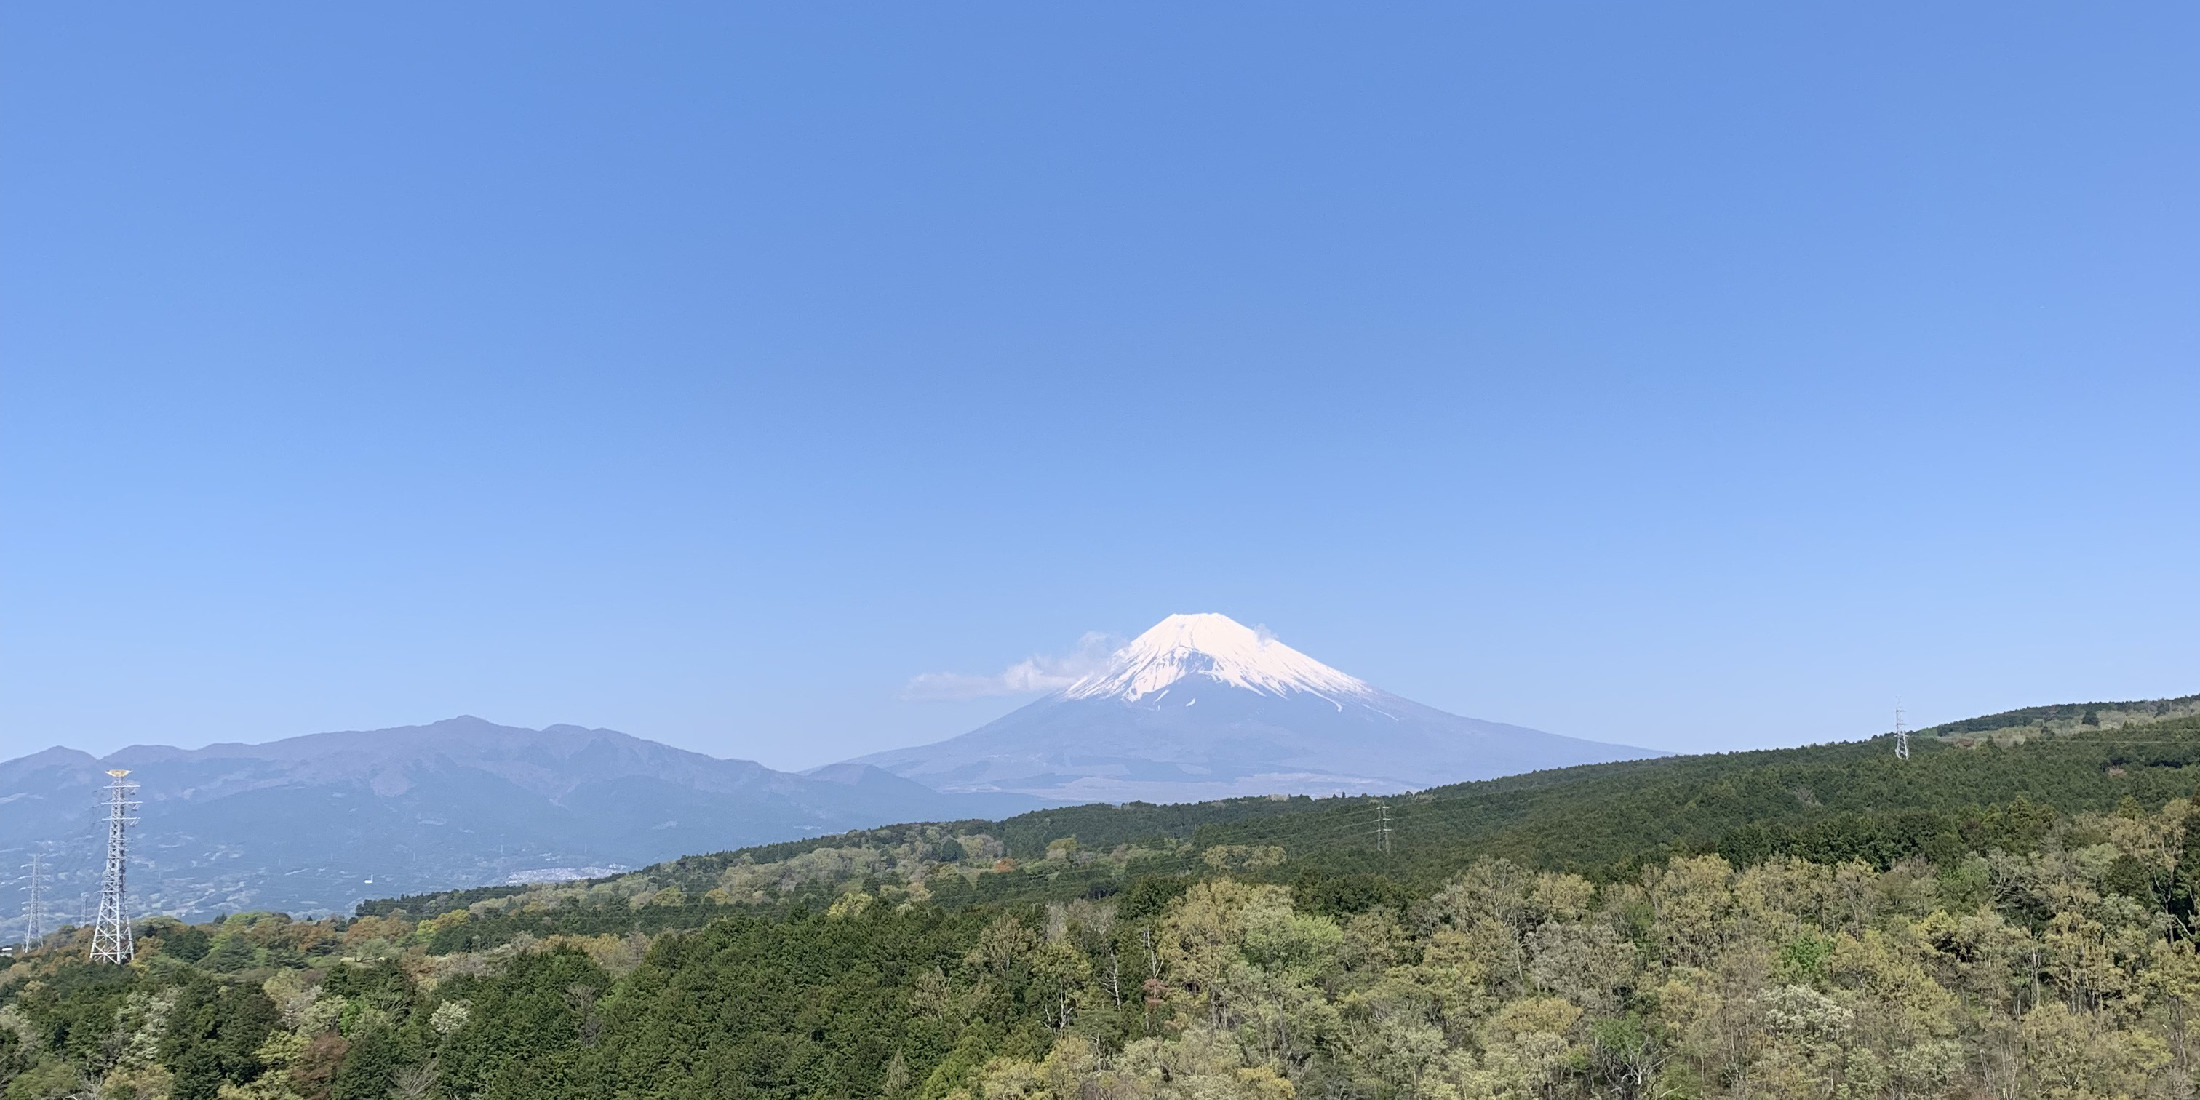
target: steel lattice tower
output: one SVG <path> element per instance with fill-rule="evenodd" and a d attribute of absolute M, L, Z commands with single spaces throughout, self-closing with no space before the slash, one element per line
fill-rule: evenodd
<path fill-rule="evenodd" d="M 126 889 L 126 827 L 137 820 L 129 813 L 141 804 L 130 797 L 139 785 L 127 781 L 128 769 L 108 770 L 113 781 L 107 789 L 110 814 L 107 856 L 102 883 L 102 893 L 89 956 L 91 960 L 126 964 L 134 954 L 132 935 L 125 909 Z"/>
<path fill-rule="evenodd" d="M 1902 708 L 1898 706 L 1895 713 L 1895 727 L 1894 732 L 1896 740 L 1895 750 L 1897 758 L 1905 760 L 1910 759 L 1910 749 L 1908 732 L 1904 725 Z"/>
<path fill-rule="evenodd" d="M 30 879 L 25 911 L 25 934 L 23 948 L 26 953 L 43 938 L 41 896 L 41 854 L 34 851 L 30 865 Z"/>

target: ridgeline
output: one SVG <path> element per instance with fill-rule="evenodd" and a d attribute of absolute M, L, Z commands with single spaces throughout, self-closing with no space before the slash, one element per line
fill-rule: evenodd
<path fill-rule="evenodd" d="M 591 882 L 452 891 L 363 903 L 359 915 L 430 917 L 493 900 L 489 910 L 543 914 L 676 890 L 696 922 L 717 908 L 819 909 L 850 889 L 899 894 L 918 881 L 927 902 L 947 906 L 1108 896 L 1140 877 L 1228 872 L 1239 878 L 1290 884 L 1306 878 L 1378 876 L 1405 890 L 1426 892 L 1477 859 L 1498 858 L 1532 869 L 1575 873 L 1599 882 L 1622 881 L 1674 856 L 1717 854 L 1740 866 L 1783 855 L 1832 864 L 1855 859 L 1882 868 L 1916 855 L 1941 862 L 1971 851 L 2028 849 L 2057 814 L 2109 811 L 2127 799 L 2155 807 L 2200 789 L 2200 696 L 2156 702 L 2037 707 L 1918 731 L 1910 761 L 1895 759 L 1890 739 L 1598 764 L 1444 787 L 1392 798 L 1250 798 L 1181 805 L 1090 805 L 1037 811 L 1002 820 L 909 824 L 690 857 Z M 2114 711 L 2124 718 L 2111 728 L 2075 726 L 2091 711 Z M 529 928 L 538 935 L 564 929 L 547 916 Z M 2066 733 L 2043 727 L 2042 719 L 2068 718 Z M 1386 819 L 1390 830 L 1387 855 L 1378 832 Z"/>
<path fill-rule="evenodd" d="M 2176 700 L 2031 708 L 1919 732 L 1905 761 L 1887 740 L 1584 766 L 1381 798 L 1256 798 L 1177 806 L 1083 806 L 990 821 L 920 823 L 692 857 L 592 882 L 445 892 L 369 902 L 347 920 L 243 912 L 211 924 L 141 921 L 138 959 L 123 967 L 84 961 L 85 930 L 66 928 L 0 968 L 0 1085 L 10 1100 L 96 1095 L 144 1100 L 379 1100 L 754 1096 L 916 1100 L 1170 1098 L 1841 1095 L 2190 1096 L 2187 1021 L 2200 1002 L 2199 696 Z"/>

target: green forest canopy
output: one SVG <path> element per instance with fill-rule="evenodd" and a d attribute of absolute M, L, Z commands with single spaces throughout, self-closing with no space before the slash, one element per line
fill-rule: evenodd
<path fill-rule="evenodd" d="M 921 877 L 930 901 L 951 905 L 988 901 L 1061 899 L 1119 888 L 1133 876 L 1226 869 L 1282 882 L 1309 870 L 1331 875 L 1380 871 L 1386 878 L 1427 887 L 1480 855 L 1610 881 L 1676 854 L 1719 852 L 1742 863 L 1784 853 L 1835 862 L 1855 856 L 1885 867 L 1900 858 L 1986 843 L 1980 830 L 2017 828 L 2027 805 L 2065 811 L 2106 810 L 2128 796 L 2153 805 L 2193 790 L 2187 768 L 2200 759 L 2199 696 L 2153 703 L 2086 704 L 2020 711 L 1919 732 L 1912 761 L 1894 760 L 1887 740 L 1589 765 L 1445 787 L 1393 798 L 1249 798 L 1183 805 L 1089 805 L 1037 811 L 1009 819 L 904 825 L 698 856 L 588 883 L 485 888 L 364 903 L 359 915 L 430 915 L 495 899 L 503 907 L 535 910 L 674 889 L 699 903 L 712 895 L 743 906 L 821 905 L 852 884 L 896 890 Z M 2049 712 L 2146 714 L 2113 726 L 2043 736 L 2036 721 Z M 1251 868 L 1235 849 L 1282 848 L 1282 862 Z M 1388 820 L 1391 851 L 1378 852 L 1378 826 Z"/>
<path fill-rule="evenodd" d="M 1185 806 L 1072 807 L 993 822 L 924 823 L 684 859 L 596 882 L 388 899 L 332 921 L 247 912 L 193 927 L 160 917 L 142 923 L 140 957 L 127 967 L 86 963 L 82 930 L 67 929 L 0 971 L 0 1079 L 10 1100 L 62 1096 L 380 1100 L 384 1097 L 814 1097 L 2191 1096 L 2188 1012 L 2200 989 L 2193 902 L 2200 893 L 2200 722 L 2188 700 L 2027 710 L 1923 732 L 1906 762 L 1875 741 L 1589 766 L 1375 799 L 1245 799 Z"/>

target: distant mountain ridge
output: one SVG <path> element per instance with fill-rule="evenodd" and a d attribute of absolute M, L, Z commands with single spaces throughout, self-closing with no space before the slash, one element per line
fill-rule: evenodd
<path fill-rule="evenodd" d="M 103 840 L 99 794 L 109 768 L 129 768 L 145 802 L 132 841 L 132 912 L 199 916 L 248 908 L 308 913 L 344 912 L 361 899 L 515 881 L 591 876 L 678 857 L 906 822 L 994 819 L 1069 802 L 1187 802 L 1265 793 L 1383 793 L 1567 765 L 1657 754 L 1447 714 L 1384 692 L 1220 615 L 1173 616 L 1117 652 L 1104 670 L 963 737 L 791 774 L 748 761 L 717 759 L 613 731 L 560 724 L 535 731 L 464 716 L 422 726 L 314 734 L 255 745 L 132 746 L 103 757 L 59 747 L 0 764 L 0 935 L 22 926 L 23 865 L 42 854 L 48 928 L 82 919 L 83 899 L 95 894 Z"/>
<path fill-rule="evenodd" d="M 1565 737 L 1527 728 L 1454 715 L 1382 691 L 1221 614 L 1171 615 L 1112 655 L 1107 667 L 971 733 L 934 744 L 872 754 L 853 759 L 946 792 L 1012 792 L 1065 801 L 1187 802 L 1270 793 L 1388 793 L 1556 767 L 1662 755 L 1650 750 Z"/>
<path fill-rule="evenodd" d="M 560 725 L 538 730 L 501 726 L 469 715 L 421 726 L 308 735 L 257 745 L 221 744 L 195 749 L 139 744 L 102 757 L 58 747 L 0 764 L 0 866 L 18 867 L 43 852 L 51 926 L 75 920 L 78 894 L 95 888 L 101 841 L 99 794 L 109 768 L 127 768 L 141 785 L 142 823 L 131 832 L 134 911 L 199 913 L 250 908 L 319 912 L 346 910 L 361 897 L 387 893 L 635 866 L 696 851 L 789 839 L 899 821 L 990 816 L 1044 805 L 1031 797 L 949 795 L 862 765 L 803 776 L 675 748 L 611 730 Z M 21 925 L 23 878 L 18 872 L 0 891 L 0 928 Z"/>
<path fill-rule="evenodd" d="M 1433 891 L 1476 860 L 1490 857 L 1612 881 L 1637 880 L 1645 863 L 1715 852 L 1741 867 L 1779 856 L 1891 866 L 1921 855 L 1944 862 L 1965 852 L 2030 844 L 2045 813 L 2109 812 L 2131 800 L 2148 807 L 2189 796 L 2200 767 L 2200 714 L 2185 709 L 2200 695 L 2180 699 L 2031 708 L 2010 714 L 2069 713 L 2112 707 L 2164 716 L 2146 726 L 2141 754 L 2111 728 L 2014 740 L 2002 751 L 1982 751 L 1983 739 L 1917 737 L 1914 758 L 1897 758 L 1891 733 L 1861 740 L 1621 761 L 1434 788 L 1377 805 L 1366 799 L 1244 798 L 1189 805 L 1083 805 L 1051 808 L 1000 821 L 908 824 L 730 852 L 700 854 L 618 876 L 616 897 L 642 896 L 673 886 L 695 899 L 723 887 L 721 908 L 698 906 L 687 914 L 689 928 L 731 910 L 818 909 L 855 884 L 883 895 L 921 880 L 936 905 L 1025 904 L 1118 894 L 1145 875 L 1222 874 L 1290 883 L 1309 873 L 1356 879 L 1355 893 L 1375 874 Z M 526 895 L 525 908 L 555 912 L 576 885 L 464 891 L 366 903 L 360 912 L 432 916 L 491 898 Z M 540 935 L 544 923 L 514 922 L 497 931 L 485 921 L 470 926 L 483 946 L 523 930 Z M 1377 821 L 1393 822 L 1398 843 L 1376 863 Z M 1943 728 L 2005 723 L 2006 713 L 1945 724 Z M 1278 863 L 1245 864 L 1246 853 L 1275 852 Z"/>

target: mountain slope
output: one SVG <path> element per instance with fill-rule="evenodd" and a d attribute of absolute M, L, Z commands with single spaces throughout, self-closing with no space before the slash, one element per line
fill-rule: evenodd
<path fill-rule="evenodd" d="M 2159 808 L 2200 784 L 2200 715 L 2185 715 L 2131 730 L 2096 730 L 2002 745 L 1983 740 L 1918 738 L 1911 760 L 1894 756 L 1892 738 L 1590 765 L 1435 788 L 1396 798 L 1247 798 L 1196 804 L 1053 807 L 1006 819 L 901 825 L 723 853 L 689 856 L 588 888 L 584 884 L 385 900 L 361 910 L 431 915 L 510 893 L 496 905 L 510 916 L 469 925 L 469 942 L 489 946 L 513 935 L 612 931 L 632 916 L 589 909 L 676 886 L 690 902 L 685 908 L 651 912 L 650 928 L 693 927 L 725 912 L 822 908 L 857 885 L 894 898 L 918 895 L 945 906 L 1099 897 L 1138 889 L 1141 880 L 1229 874 L 1312 888 L 1430 891 L 1478 860 L 1493 857 L 1607 881 L 1637 881 L 1643 869 L 1673 856 L 1718 853 L 1739 867 L 1786 855 L 1832 865 L 1855 860 L 1883 868 L 1920 856 L 1950 865 L 1966 853 L 2031 849 L 2058 815 Z"/>
<path fill-rule="evenodd" d="M 1 962 L 0 999 L 30 1043 L 8 1035 L 0 1077 L 29 1068 L 11 1094 L 134 1087 L 148 1075 L 112 1052 L 164 1003 L 198 1035 L 245 1035 L 267 1061 L 193 1059 L 192 1045 L 134 1043 L 227 1095 L 367 1080 L 353 1095 L 413 1094 L 425 1080 L 456 1096 L 834 1096 L 1027 1094 L 1070 1095 L 1405 1095 L 1432 1080 L 1447 1094 L 1588 1096 L 1729 1095 L 1699 1086 L 1805 1067 L 1762 1095 L 1829 1095 L 1834 1072 L 1875 1084 L 1870 1095 L 1989 1096 L 2083 1075 L 2095 1096 L 2184 1096 L 2171 1056 L 2190 1028 L 2154 991 L 2189 985 L 2200 857 L 2189 794 L 2200 767 L 2200 716 L 2012 741 L 1924 737 L 1904 760 L 1887 740 L 1587 766 L 1374 800 L 1254 799 L 1186 806 L 1075 806 L 1000 821 L 917 824 L 675 861 L 610 881 L 391 899 L 361 905 L 366 921 L 145 922 L 133 967 L 88 962 L 82 930 Z M 1243 1021 L 1342 1021 L 1310 1041 L 1300 1028 L 1241 1028 L 1294 1062 L 1248 1067 L 1265 1049 L 1213 1033 L 1218 987 Z M 1369 1004 L 1412 1022 L 1418 1054 L 1403 1062 L 1366 1021 Z M 1476 1014 L 1457 1036 L 1435 1014 L 1463 988 Z M 1400 831 L 1392 852 L 1362 825 L 1387 808 Z M 1702 1028 L 1706 1000 L 1734 1018 L 1724 1030 Z M 367 999 L 402 1031 L 376 1020 L 345 1007 Z M 1520 1033 L 1535 1037 L 1534 1061 L 1514 1057 Z"/>
<path fill-rule="evenodd" d="M 259 745 L 222 744 L 194 750 L 136 745 L 101 759 L 61 747 L 0 764 L 0 860 L 21 866 L 34 850 L 44 855 L 51 924 L 76 919 L 79 893 L 95 889 L 103 839 L 99 793 L 108 768 L 129 768 L 145 803 L 132 839 L 133 907 L 140 912 L 201 913 L 225 909 L 342 910 L 367 895 L 631 866 L 701 850 L 781 840 L 894 821 L 963 816 L 1031 807 L 1035 800 L 1011 796 L 949 796 L 872 768 L 852 767 L 811 778 L 775 771 L 753 762 L 717 759 L 612 731 L 563 726 L 530 731 L 463 717 L 417 727 L 310 735 Z M 23 880 L 0 890 L 0 914 L 20 914 Z"/>
<path fill-rule="evenodd" d="M 1546 768 L 1659 755 L 1650 750 L 1587 741 L 1447 713 L 1386 693 L 1219 614 L 1172 615 L 1116 653 L 1106 669 L 972 732 L 935 744 L 874 754 L 854 760 L 951 792 L 1009 791 L 1068 801 L 1182 802 L 1267 793 L 1387 793 Z"/>

